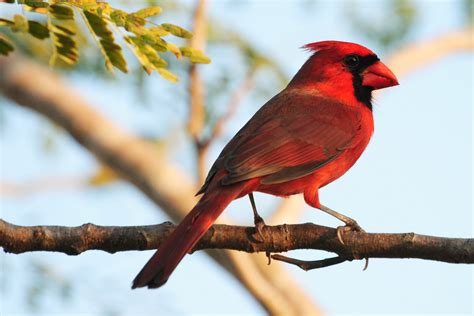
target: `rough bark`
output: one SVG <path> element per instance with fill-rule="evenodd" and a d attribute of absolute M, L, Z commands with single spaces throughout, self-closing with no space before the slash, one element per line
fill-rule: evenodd
<path fill-rule="evenodd" d="M 254 227 L 223 225 L 213 225 L 193 250 L 212 249 L 227 249 L 248 252 L 269 252 L 274 253 L 300 249 L 312 249 L 332 252 L 346 259 L 381 258 L 413 258 L 440 261 L 450 263 L 474 263 L 474 239 L 437 237 L 412 233 L 390 234 L 382 233 L 348 232 L 344 233 L 344 245 L 339 241 L 335 228 L 306 223 L 306 224 L 266 226 L 263 230 L 264 241 L 256 241 L 253 237 Z M 110 253 L 133 250 L 152 250 L 157 249 L 176 226 L 169 222 L 156 225 L 123 227 L 115 226 L 100 226 L 92 224 L 86 224 L 76 227 L 52 226 L 16 226 L 0 219 L 0 245 L 6 252 L 21 253 L 32 251 L 47 251 L 60 252 L 70 255 L 77 255 L 89 250 L 102 250 Z"/>

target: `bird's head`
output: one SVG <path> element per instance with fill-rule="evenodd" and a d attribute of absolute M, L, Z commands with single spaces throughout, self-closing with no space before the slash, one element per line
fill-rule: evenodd
<path fill-rule="evenodd" d="M 398 81 L 396 77 L 388 67 L 381 62 L 375 53 L 365 47 L 354 43 L 335 41 L 322 41 L 308 44 L 302 47 L 314 53 L 313 54 L 294 77 L 290 84 L 296 86 L 304 88 L 315 89 L 320 93 L 329 97 L 338 99 L 343 102 L 353 104 L 362 103 L 371 109 L 372 91 L 398 85 Z"/>

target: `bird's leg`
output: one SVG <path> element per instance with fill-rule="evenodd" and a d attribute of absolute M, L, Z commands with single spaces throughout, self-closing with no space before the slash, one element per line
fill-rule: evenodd
<path fill-rule="evenodd" d="M 337 236 L 339 240 L 343 245 L 345 243 L 344 242 L 342 238 L 342 235 L 344 231 L 356 231 L 365 232 L 354 219 L 351 218 L 337 212 L 321 204 L 320 205 L 319 209 L 328 214 L 340 220 L 346 224 L 346 226 L 339 226 L 337 229 Z"/>
<path fill-rule="evenodd" d="M 248 195 L 251 203 L 254 216 L 254 222 L 256 234 L 258 234 L 260 238 L 259 242 L 260 241 L 263 242 L 264 240 L 263 232 L 263 228 L 266 225 L 263 219 L 258 213 L 253 195 L 253 193 L 249 193 Z"/>

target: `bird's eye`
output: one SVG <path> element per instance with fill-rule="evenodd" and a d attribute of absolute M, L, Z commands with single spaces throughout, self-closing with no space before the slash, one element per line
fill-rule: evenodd
<path fill-rule="evenodd" d="M 349 55 L 345 57 L 343 61 L 345 65 L 351 69 L 355 69 L 359 64 L 360 63 L 360 59 L 358 55 Z"/>

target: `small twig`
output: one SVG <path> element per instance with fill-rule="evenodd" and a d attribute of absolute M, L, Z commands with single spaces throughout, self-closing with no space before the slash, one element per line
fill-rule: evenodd
<path fill-rule="evenodd" d="M 240 88 L 235 91 L 231 98 L 228 106 L 227 107 L 227 112 L 220 117 L 214 126 L 210 136 L 204 140 L 194 137 L 194 141 L 197 154 L 197 163 L 198 175 L 201 183 L 205 180 L 206 162 L 206 158 L 209 148 L 213 141 L 220 136 L 225 125 L 234 115 L 237 110 L 238 106 L 246 93 L 251 90 L 253 79 L 253 73 L 255 72 L 250 71 L 248 75 L 240 87 Z"/>
<path fill-rule="evenodd" d="M 309 261 L 305 261 L 285 256 L 279 254 L 275 254 L 270 257 L 273 259 L 294 265 L 298 266 L 300 268 L 306 271 L 327 267 L 345 262 L 346 261 L 350 261 L 353 259 L 350 259 L 338 256 L 337 257 L 329 258 L 321 260 Z"/>
<path fill-rule="evenodd" d="M 26 181 L 19 183 L 7 181 L 0 181 L 0 196 L 17 197 L 21 197 L 38 193 L 42 193 L 46 191 L 77 189 L 79 189 L 87 186 L 89 179 L 83 176 L 60 176 L 54 175 L 52 176 L 43 177 L 35 179 L 29 179 Z"/>
<path fill-rule="evenodd" d="M 248 72 L 244 80 L 238 89 L 236 89 L 232 95 L 226 108 L 227 110 L 217 121 L 214 126 L 210 136 L 204 143 L 203 141 L 203 146 L 207 147 L 216 139 L 221 135 L 227 122 L 234 116 L 238 108 L 246 94 L 252 89 L 254 82 L 255 72 L 254 68 L 248 71 Z"/>
<path fill-rule="evenodd" d="M 462 52 L 470 52 L 474 51 L 474 43 L 473 39 L 474 35 L 474 27 L 471 25 L 461 29 L 449 32 L 428 40 L 415 42 L 400 49 L 391 56 L 387 63 L 391 70 L 399 77 L 412 72 L 423 66 L 430 64 L 441 58 L 451 54 Z"/>
<path fill-rule="evenodd" d="M 207 148 L 201 145 L 201 139 L 204 126 L 205 117 L 204 100 L 204 84 L 199 72 L 198 65 L 192 63 L 189 68 L 189 114 L 187 128 L 188 126 L 188 132 L 195 145 L 195 147 L 197 154 L 197 168 L 199 183 L 203 183 L 205 178 L 206 164 L 205 156 L 206 158 Z M 204 51 L 206 42 L 206 30 L 207 26 L 206 7 L 206 0 L 199 0 L 194 11 L 193 24 L 193 36 L 190 41 L 190 47 Z"/>

